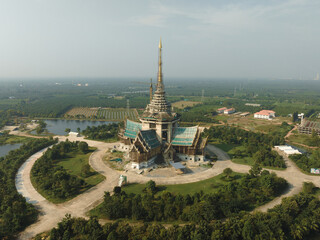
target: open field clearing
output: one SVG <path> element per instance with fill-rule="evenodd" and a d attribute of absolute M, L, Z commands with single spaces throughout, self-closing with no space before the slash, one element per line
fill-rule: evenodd
<path fill-rule="evenodd" d="M 281 126 L 282 122 L 286 121 L 286 122 L 290 123 L 292 119 L 283 117 L 277 117 L 271 120 L 259 119 L 257 119 L 253 118 L 253 114 L 250 115 L 246 117 L 242 117 L 238 115 L 231 115 L 229 116 L 225 115 L 221 115 L 221 117 L 225 117 L 225 119 L 229 125 L 234 125 L 241 128 L 251 131 L 253 131 L 267 133 L 273 132 L 279 130 Z"/>
<path fill-rule="evenodd" d="M 121 108 L 114 108 L 116 109 L 108 108 L 85 108 L 77 107 L 79 108 L 74 108 L 67 112 L 65 115 L 66 118 L 85 119 L 97 119 L 109 121 L 122 121 L 126 119 L 127 118 L 133 120 L 137 120 L 138 118 L 138 112 L 134 109 L 129 109 L 129 112 L 127 109 Z"/>
<path fill-rule="evenodd" d="M 187 101 L 180 101 L 172 103 L 172 106 L 179 109 L 183 109 L 187 107 L 193 107 L 194 105 L 201 104 L 201 102 Z"/>

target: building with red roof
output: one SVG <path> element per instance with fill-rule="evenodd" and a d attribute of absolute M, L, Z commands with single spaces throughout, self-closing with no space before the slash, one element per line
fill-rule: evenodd
<path fill-rule="evenodd" d="M 254 118 L 265 119 L 271 120 L 271 119 L 275 117 L 275 112 L 271 110 L 261 110 L 260 112 L 256 112 L 254 115 Z"/>

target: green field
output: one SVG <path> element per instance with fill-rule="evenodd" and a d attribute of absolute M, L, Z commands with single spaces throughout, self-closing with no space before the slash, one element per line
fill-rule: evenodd
<path fill-rule="evenodd" d="M 213 193 L 217 191 L 219 187 L 223 186 L 229 183 L 230 181 L 225 179 L 225 175 L 224 174 L 220 174 L 220 175 L 205 180 L 192 183 L 183 184 L 167 185 L 161 185 L 157 186 L 159 190 L 157 194 L 161 194 L 164 191 L 172 192 L 172 193 L 185 195 L 186 194 L 193 194 L 202 191 L 205 193 Z M 145 184 L 129 184 L 125 186 L 121 189 L 124 191 L 128 194 L 133 193 L 137 194 L 139 193 L 143 193 L 143 189 L 145 188 Z M 234 172 L 233 172 L 230 178 L 230 180 L 239 180 L 245 174 Z"/>
<path fill-rule="evenodd" d="M 179 194 L 184 195 L 189 194 L 191 195 L 203 191 L 205 194 L 217 192 L 220 188 L 226 185 L 232 181 L 239 181 L 245 174 L 234 172 L 230 175 L 230 178 L 228 181 L 223 173 L 219 175 L 205 180 L 192 183 L 183 184 L 169 185 L 157 185 L 158 191 L 156 195 L 162 194 L 165 191 L 170 192 L 175 194 Z M 135 194 L 142 194 L 146 184 L 141 184 L 133 183 L 122 187 L 122 191 L 124 191 L 128 194 L 134 193 Z M 89 216 L 96 216 L 99 218 L 105 218 L 101 210 L 101 204 L 95 208 L 89 211 Z"/>
<path fill-rule="evenodd" d="M 89 158 L 92 153 L 95 149 L 96 148 L 90 148 L 90 150 L 88 153 L 84 154 L 80 152 L 75 152 L 67 153 L 68 157 L 58 162 L 57 165 L 59 165 L 66 169 L 70 174 L 78 176 L 78 177 L 83 179 L 89 186 L 88 188 L 84 189 L 84 191 L 93 186 L 96 185 L 104 180 L 106 178 L 102 175 L 95 172 L 91 167 L 90 169 L 93 174 L 89 177 L 85 178 L 81 176 L 81 170 L 83 166 L 89 163 Z"/>
<path fill-rule="evenodd" d="M 126 119 L 137 120 L 139 116 L 138 117 L 138 113 L 136 109 L 130 109 L 128 110 L 124 108 L 92 108 L 78 107 L 70 110 L 64 115 L 66 118 L 77 119 L 94 119 L 110 121 L 123 121 Z"/>
<path fill-rule="evenodd" d="M 21 99 L 1 99 L 0 101 L 0 105 L 16 105 L 20 103 L 21 101 Z"/>
<path fill-rule="evenodd" d="M 30 138 L 21 136 L 11 135 L 7 135 L 9 136 L 0 136 L 0 145 L 7 144 L 24 143 L 30 140 Z"/>
<path fill-rule="evenodd" d="M 248 166 L 253 166 L 255 162 L 253 157 L 247 157 L 249 156 L 239 158 L 235 158 L 233 155 L 234 153 L 237 149 L 243 151 L 245 150 L 244 146 L 233 144 L 228 144 L 222 143 L 212 142 L 212 144 L 219 148 L 228 153 L 228 154 L 231 158 L 232 162 L 239 164 L 250 165 Z M 277 170 L 285 170 L 285 168 L 281 168 L 269 166 L 263 166 L 263 168 Z"/>
<path fill-rule="evenodd" d="M 81 175 L 81 170 L 84 165 L 88 164 L 90 156 L 95 149 L 96 148 L 90 148 L 89 152 L 85 154 L 82 153 L 77 151 L 75 152 L 71 152 L 67 154 L 67 158 L 62 159 L 57 162 L 57 165 L 59 165 L 66 169 L 69 174 L 75 175 L 82 179 L 87 183 L 86 187 L 80 189 L 80 193 L 84 192 L 90 188 L 98 184 L 103 181 L 105 177 L 97 172 L 95 172 L 90 166 L 90 170 L 92 173 L 92 175 L 86 178 Z M 77 196 L 73 196 L 66 199 L 56 198 L 50 195 L 49 196 L 45 190 L 39 188 L 32 175 L 31 176 L 31 181 L 33 185 L 41 195 L 51 202 L 56 204 L 61 203 L 68 201 Z"/>
<path fill-rule="evenodd" d="M 105 119 L 111 121 L 122 121 L 126 119 L 127 118 L 132 120 L 136 120 L 138 119 L 138 115 L 136 110 L 134 109 L 129 109 L 129 111 L 126 109 L 99 109 L 98 112 L 98 119 Z"/>
<path fill-rule="evenodd" d="M 312 144 L 312 139 L 311 135 L 297 133 L 299 132 L 296 130 L 291 133 L 293 133 L 288 139 L 290 143 L 295 144 L 301 144 L 312 147 L 315 144 Z"/>

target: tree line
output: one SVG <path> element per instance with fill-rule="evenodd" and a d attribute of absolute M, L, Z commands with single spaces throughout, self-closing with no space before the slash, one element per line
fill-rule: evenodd
<path fill-rule="evenodd" d="M 148 183 L 144 194 L 126 194 L 125 191 L 117 191 L 111 196 L 109 192 L 105 192 L 104 201 L 101 208 L 101 213 L 109 219 L 115 219 L 126 218 L 134 220 L 155 221 L 173 221 L 178 220 L 195 222 L 204 221 L 209 222 L 215 219 L 220 219 L 231 216 L 244 210 L 250 210 L 257 206 L 269 201 L 282 192 L 287 186 L 287 182 L 283 179 L 278 177 L 274 174 L 270 174 L 268 171 L 247 173 L 243 178 L 238 181 L 233 181 L 222 187 L 220 187 L 216 193 L 206 194 L 202 192 L 191 195 L 176 195 L 166 191 L 156 196 L 156 188 L 153 181 Z"/>
<path fill-rule="evenodd" d="M 82 179 L 77 176 L 69 174 L 62 166 L 57 165 L 57 162 L 65 158 L 67 153 L 79 150 L 84 153 L 88 150 L 88 144 L 85 142 L 74 142 L 66 141 L 58 144 L 47 150 L 35 163 L 32 168 L 31 173 L 31 178 L 35 186 L 50 197 L 57 198 L 63 200 L 79 194 L 81 190 L 87 186 L 86 182 Z M 84 171 L 88 171 L 85 168 Z"/>
<path fill-rule="evenodd" d="M 243 146 L 245 150 L 236 149 L 234 153 L 234 156 L 239 158 L 247 156 L 252 157 L 256 160 L 255 161 L 263 166 L 268 166 L 284 168 L 286 167 L 285 163 L 282 157 L 274 151 L 273 152 L 272 147 L 276 145 L 281 145 L 285 143 L 285 141 L 282 134 L 269 134 L 259 133 L 248 131 L 242 129 L 229 126 L 214 126 L 209 129 L 205 129 L 203 134 L 208 137 L 209 141 L 217 141 L 228 144 L 234 144 Z"/>
<path fill-rule="evenodd" d="M 113 124 L 105 124 L 97 126 L 87 126 L 87 128 L 81 132 L 86 137 L 90 139 L 97 140 L 104 140 L 117 139 L 117 137 L 119 129 L 119 124 L 115 123 L 111 123 Z"/>
<path fill-rule="evenodd" d="M 265 213 L 260 212 L 250 213 L 242 212 L 223 221 L 219 220 L 208 222 L 203 221 L 181 225 L 172 225 L 166 227 L 158 223 L 150 223 L 146 222 L 139 224 L 132 224 L 122 221 L 117 221 L 108 223 L 103 226 L 99 224 L 98 220 L 92 217 L 88 220 L 81 218 L 72 218 L 69 214 L 59 223 L 57 227 L 52 229 L 49 235 L 51 240 L 74 239 L 89 239 L 100 240 L 104 239 L 111 240 L 134 240 L 138 239 L 149 240 L 160 240 L 164 239 L 181 240 L 248 240 L 261 239 L 265 240 L 278 239 L 288 240 L 297 239 L 307 239 L 314 234 L 319 233 L 320 221 L 320 202 L 315 196 L 303 193 L 283 199 L 281 204 L 277 206 Z M 38 236 L 35 240 L 40 240 L 42 236 Z"/>
<path fill-rule="evenodd" d="M 38 212 L 32 204 L 27 203 L 25 198 L 17 192 L 15 185 L 15 177 L 19 168 L 30 156 L 44 148 L 56 143 L 56 140 L 50 139 L 33 139 L 22 145 L 19 149 L 11 151 L 4 157 L 0 157 L 0 239 L 12 239 L 14 234 L 30 224 L 36 221 Z"/>

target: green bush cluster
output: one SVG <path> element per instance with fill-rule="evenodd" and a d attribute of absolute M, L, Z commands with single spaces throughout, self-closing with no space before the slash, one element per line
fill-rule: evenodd
<path fill-rule="evenodd" d="M 287 186 L 287 182 L 283 179 L 278 177 L 274 174 L 270 174 L 268 171 L 264 171 L 256 176 L 247 174 L 244 178 L 239 181 L 234 181 L 220 188 L 217 193 L 209 194 L 205 194 L 202 192 L 191 195 L 175 195 L 169 192 L 164 192 L 158 195 L 154 194 L 156 189 L 152 184 L 148 183 L 146 187 L 145 194 L 133 194 L 127 195 L 124 191 L 115 193 L 111 196 L 109 192 L 105 193 L 104 200 L 101 210 L 103 215 L 110 219 L 129 218 L 129 219 L 151 221 L 172 221 L 177 220 L 197 222 L 202 221 L 210 221 L 216 219 L 220 219 L 231 216 L 243 210 L 250 210 L 255 206 L 260 205 L 272 199 L 283 191 Z"/>
<path fill-rule="evenodd" d="M 115 123 L 111 124 L 105 124 L 97 126 L 89 126 L 84 130 L 82 132 L 83 135 L 90 139 L 97 140 L 107 140 L 112 138 L 116 138 L 118 134 L 119 129 L 119 125 Z"/>

